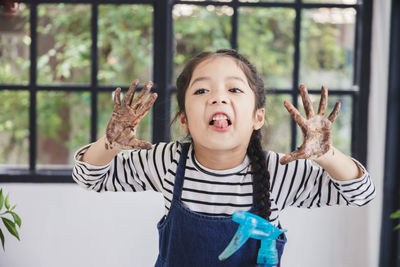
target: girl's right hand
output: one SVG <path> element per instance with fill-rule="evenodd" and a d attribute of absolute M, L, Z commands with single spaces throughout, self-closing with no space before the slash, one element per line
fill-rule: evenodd
<path fill-rule="evenodd" d="M 134 94 L 139 82 L 136 78 L 132 83 L 124 99 L 123 104 L 121 104 L 120 94 L 121 88 L 116 89 L 114 97 L 114 106 L 112 115 L 106 130 L 106 137 L 107 141 L 106 145 L 106 149 L 112 149 L 114 146 L 120 149 L 151 149 L 152 145 L 148 142 L 136 139 L 136 129 L 141 120 L 147 113 L 157 98 L 157 93 L 149 93 L 152 86 L 152 81 L 147 82 L 142 90 L 137 97 L 133 101 Z"/>

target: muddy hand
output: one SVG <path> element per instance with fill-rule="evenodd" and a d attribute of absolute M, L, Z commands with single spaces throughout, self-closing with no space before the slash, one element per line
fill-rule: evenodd
<path fill-rule="evenodd" d="M 328 91 L 326 87 L 322 85 L 321 92 L 321 97 L 318 112 L 315 116 L 311 101 L 308 94 L 307 89 L 304 85 L 300 85 L 300 92 L 302 99 L 306 116 L 305 119 L 292 104 L 286 101 L 283 103 L 293 118 L 299 126 L 303 134 L 303 144 L 297 149 L 289 154 L 286 155 L 280 159 L 280 164 L 286 164 L 297 159 L 316 159 L 329 151 L 332 145 L 331 130 L 332 124 L 335 120 L 340 110 L 340 102 L 336 103 L 334 108 L 330 115 L 326 119 L 324 115 L 326 112 Z"/>
<path fill-rule="evenodd" d="M 108 143 L 106 145 L 106 149 L 112 149 L 113 147 L 117 147 L 121 149 L 133 149 L 138 148 L 145 149 L 149 149 L 153 146 L 150 143 L 136 139 L 136 129 L 139 123 L 149 110 L 157 98 L 157 93 L 149 93 L 152 86 L 152 82 L 147 82 L 142 90 L 134 100 L 135 91 L 140 81 L 136 80 L 131 84 L 122 104 L 120 98 L 120 88 L 116 89 L 114 97 L 114 109 L 106 130 L 106 135 Z"/>

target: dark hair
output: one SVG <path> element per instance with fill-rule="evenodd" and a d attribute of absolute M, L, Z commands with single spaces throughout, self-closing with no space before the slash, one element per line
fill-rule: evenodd
<path fill-rule="evenodd" d="M 190 60 L 188 62 L 179 76 L 178 76 L 176 84 L 177 88 L 177 93 L 178 111 L 173 121 L 175 121 L 180 114 L 185 113 L 185 94 L 190 82 L 194 70 L 199 64 L 207 59 L 216 57 L 225 56 L 233 58 L 244 73 L 248 81 L 250 88 L 255 92 L 255 110 L 265 107 L 265 93 L 263 81 L 256 69 L 245 57 L 234 50 L 228 49 L 222 49 L 214 52 L 203 52 L 197 55 Z M 254 187 L 253 198 L 258 209 L 258 215 L 269 220 L 271 203 L 270 198 L 270 175 L 267 168 L 266 157 L 261 144 L 261 129 L 253 131 L 247 150 L 247 154 L 249 158 L 252 169 Z"/>

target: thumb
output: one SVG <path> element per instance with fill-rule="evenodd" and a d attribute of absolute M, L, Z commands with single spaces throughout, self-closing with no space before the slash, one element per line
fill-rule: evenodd
<path fill-rule="evenodd" d="M 280 164 L 285 165 L 290 162 L 299 159 L 303 159 L 307 158 L 307 154 L 303 152 L 305 151 L 298 149 L 294 151 L 288 154 L 287 154 L 280 159 Z"/>
<path fill-rule="evenodd" d="M 130 147 L 134 149 L 144 149 L 148 150 L 152 148 L 152 144 L 148 142 L 140 140 L 135 139 L 131 139 L 128 145 Z"/>

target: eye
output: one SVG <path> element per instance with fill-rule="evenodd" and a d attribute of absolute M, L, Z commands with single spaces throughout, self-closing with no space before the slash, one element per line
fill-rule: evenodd
<path fill-rule="evenodd" d="M 229 89 L 229 92 L 236 93 L 242 93 L 243 91 L 241 89 L 237 88 L 233 88 Z"/>
<path fill-rule="evenodd" d="M 202 88 L 197 90 L 193 93 L 196 95 L 203 94 L 207 92 L 209 90 Z"/>

